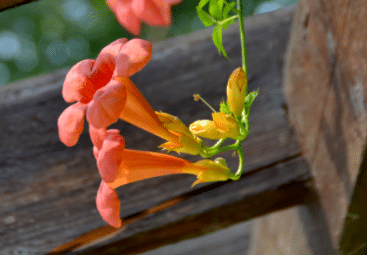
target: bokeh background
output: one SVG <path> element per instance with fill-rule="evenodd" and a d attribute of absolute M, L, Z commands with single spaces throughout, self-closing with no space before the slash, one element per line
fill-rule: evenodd
<path fill-rule="evenodd" d="M 118 38 L 124 37 L 131 38 L 130 34 L 125 31 L 118 23 L 113 14 L 106 5 L 105 0 L 42 0 L 4 11 L 0 13 L 0 85 L 2 85 L 64 67 L 71 66 L 82 59 L 95 58 L 103 47 Z M 188 33 L 205 28 L 197 16 L 195 7 L 200 0 L 184 0 L 181 4 L 173 7 L 172 12 L 173 19 L 172 26 L 167 28 L 160 28 L 143 25 L 142 33 L 140 37 L 154 42 L 168 38 Z M 295 3 L 297 0 L 243 0 L 246 16 L 272 11 Z"/>

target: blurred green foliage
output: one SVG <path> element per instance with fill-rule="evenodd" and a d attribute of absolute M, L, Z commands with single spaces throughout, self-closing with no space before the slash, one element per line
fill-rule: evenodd
<path fill-rule="evenodd" d="M 14 8 L 0 13 L 0 85 L 48 72 L 62 67 L 71 66 L 82 59 L 95 58 L 102 48 L 118 38 L 125 37 L 130 39 L 131 37 L 118 23 L 114 15 L 109 9 L 104 0 L 42 0 Z M 141 37 L 152 41 L 156 41 L 188 33 L 205 28 L 197 16 L 195 8 L 200 0 L 184 0 L 182 3 L 172 8 L 172 26 L 168 28 L 143 26 Z M 294 3 L 297 0 L 243 0 L 246 15 L 250 15 L 271 10 Z"/>

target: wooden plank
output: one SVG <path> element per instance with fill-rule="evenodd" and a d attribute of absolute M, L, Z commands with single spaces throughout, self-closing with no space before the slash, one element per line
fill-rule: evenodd
<path fill-rule="evenodd" d="M 0 138 L 2 142 L 0 149 L 0 201 L 2 205 L 0 212 L 0 232 L 3 236 L 0 240 L 0 251 L 6 255 L 18 249 L 24 249 L 31 254 L 43 254 L 84 234 L 105 226 L 95 207 L 95 196 L 100 180 L 92 154 L 91 145 L 87 132 L 83 133 L 78 144 L 72 148 L 66 148 L 58 139 L 56 123 L 58 117 L 67 105 L 61 97 L 61 88 L 66 69 L 51 74 L 0 88 L 0 97 L 3 103 L 0 107 Z M 163 42 L 155 46 L 153 58 L 143 70 L 133 77 L 139 88 L 156 110 L 162 110 L 178 116 L 187 124 L 199 118 L 210 118 L 210 112 L 204 105 L 193 101 L 192 94 L 199 93 L 214 105 L 218 105 L 225 92 L 226 81 L 230 73 L 241 64 L 238 31 L 236 27 L 230 27 L 226 33 L 224 44 L 231 59 L 230 62 L 219 56 L 211 41 L 211 31 L 201 31 L 192 35 Z M 246 24 L 248 42 L 250 90 L 260 88 L 260 95 L 254 104 L 251 120 L 251 134 L 244 144 L 247 172 L 253 172 L 266 166 L 271 166 L 287 159 L 299 156 L 300 150 L 288 125 L 281 86 L 281 73 L 283 60 L 292 14 L 290 8 L 273 13 L 247 19 Z M 186 176 L 168 176 L 126 185 L 117 190 L 121 201 L 121 217 L 128 218 L 153 208 L 161 203 L 196 191 L 202 188 L 189 189 L 194 178 Z M 113 126 L 119 128 L 126 139 L 126 147 L 145 150 L 155 150 L 162 140 L 121 122 Z M 232 169 L 236 169 L 236 160 L 225 154 Z M 228 192 L 226 200 L 229 205 L 237 202 L 231 199 L 232 192 Z M 266 190 L 277 193 L 276 187 L 269 185 Z M 280 170 L 278 178 L 289 181 Z M 224 184 L 229 188 L 238 185 L 234 182 Z M 233 217 L 233 223 L 245 219 Z M 270 207 L 261 213 L 269 212 L 274 208 Z M 281 196 L 279 201 L 289 199 Z M 197 157 L 186 157 L 194 161 Z M 290 206 L 284 201 L 284 207 Z"/>
<path fill-rule="evenodd" d="M 310 163 L 317 188 L 326 217 L 335 250 L 337 247 L 348 205 L 353 190 L 367 135 L 366 100 L 367 62 L 366 47 L 363 42 L 367 40 L 367 33 L 360 25 L 367 21 L 366 10 L 367 4 L 364 0 L 346 1 L 316 0 L 307 1 L 301 0 L 293 28 L 287 63 L 285 67 L 285 87 L 289 108 L 290 118 L 300 139 L 301 146 Z"/>
<path fill-rule="evenodd" d="M 367 227 L 367 220 L 365 216 L 367 212 L 367 206 L 365 200 L 367 189 L 367 148 L 365 148 L 361 165 L 357 179 L 357 184 L 354 189 L 352 198 L 351 199 L 352 203 L 350 203 L 344 224 L 344 226 L 341 240 L 340 241 L 339 254 L 366 254 L 367 250 L 367 233 L 365 230 Z"/>
<path fill-rule="evenodd" d="M 234 254 L 241 254 L 245 255 L 248 254 L 250 239 L 251 241 L 252 229 L 252 221 L 246 221 L 216 232 L 199 237 L 188 240 L 183 241 L 173 244 L 168 245 L 142 253 L 142 255 L 157 255 L 166 254 L 175 255 L 200 254 L 225 254 L 229 255 Z"/>
<path fill-rule="evenodd" d="M 25 4 L 36 1 L 38 0 L 0 0 L 0 11 L 3 11 L 8 9 L 11 8 Z"/>

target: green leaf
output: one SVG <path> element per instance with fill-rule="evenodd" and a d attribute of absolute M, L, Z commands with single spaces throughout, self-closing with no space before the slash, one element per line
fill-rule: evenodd
<path fill-rule="evenodd" d="M 224 30 L 227 30 L 229 25 L 235 23 L 234 20 L 235 19 L 229 19 L 231 20 L 227 20 L 224 22 L 222 24 Z"/>
<path fill-rule="evenodd" d="M 223 101 L 221 102 L 220 103 L 220 112 L 231 115 L 232 114 L 228 105 L 228 101 L 227 103 Z"/>
<path fill-rule="evenodd" d="M 207 27 L 212 26 L 214 23 L 214 21 L 213 21 L 211 16 L 207 13 L 201 9 L 198 8 L 200 7 L 195 7 L 197 8 L 197 12 L 199 17 L 203 24 Z"/>
<path fill-rule="evenodd" d="M 212 38 L 215 45 L 220 53 L 222 53 L 227 59 L 228 57 L 223 46 L 222 41 L 222 26 L 218 25 L 213 29 L 213 31 Z"/>
<path fill-rule="evenodd" d="M 198 5 L 197 8 L 201 9 L 211 0 L 201 0 Z"/>
<path fill-rule="evenodd" d="M 235 2 L 231 2 L 233 3 L 227 4 L 226 5 L 224 8 L 223 13 L 222 13 L 224 21 L 226 19 L 227 19 L 229 13 L 235 4 Z"/>
<path fill-rule="evenodd" d="M 218 6 L 220 10 L 221 14 L 222 13 L 224 2 L 224 0 L 218 0 Z"/>
<path fill-rule="evenodd" d="M 218 20 L 220 20 L 222 15 L 222 10 L 220 5 L 218 1 L 219 0 L 210 0 L 209 7 L 209 14 L 214 18 Z"/>
<path fill-rule="evenodd" d="M 252 104 L 258 95 L 259 89 L 250 93 L 246 96 L 244 104 L 245 114 L 248 115 L 249 115 L 250 108 Z"/>

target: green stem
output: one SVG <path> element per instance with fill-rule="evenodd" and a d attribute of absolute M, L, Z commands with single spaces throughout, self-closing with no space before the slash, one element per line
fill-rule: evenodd
<path fill-rule="evenodd" d="M 232 150 L 237 150 L 238 146 L 238 142 L 242 142 L 241 141 L 237 141 L 237 142 L 231 145 L 229 145 L 219 148 L 217 148 L 213 150 L 206 151 L 205 153 L 201 153 L 200 155 L 205 158 L 210 158 L 222 152 Z"/>
<path fill-rule="evenodd" d="M 242 67 L 246 74 L 246 79 L 247 77 L 247 58 L 246 45 L 246 41 L 244 23 L 244 13 L 243 9 L 242 0 L 237 0 L 237 5 L 239 10 L 238 19 L 239 17 L 240 33 L 241 42 L 242 58 Z"/>
<path fill-rule="evenodd" d="M 227 138 L 223 138 L 219 140 L 218 141 L 215 145 L 213 145 L 212 147 L 206 148 L 209 150 L 215 150 L 219 148 L 223 143 L 226 139 Z"/>
<path fill-rule="evenodd" d="M 237 173 L 236 171 L 236 175 L 239 179 L 242 174 L 244 167 L 244 157 L 243 153 L 242 142 L 240 142 L 236 151 L 239 157 L 239 163 Z"/>

